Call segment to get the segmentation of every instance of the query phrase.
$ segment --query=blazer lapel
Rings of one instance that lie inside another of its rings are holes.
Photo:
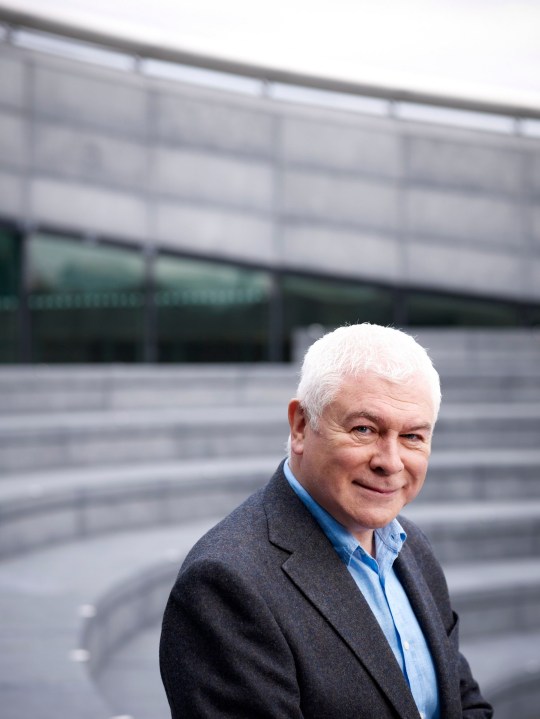
[[[461,703],[455,689],[459,684],[458,669],[452,659],[453,653],[435,602],[410,548],[406,542],[395,564],[396,572],[405,590],[429,646],[436,669],[439,686],[440,710],[441,716],[450,719],[457,719],[462,717]]]
[[[265,508],[268,517],[269,537],[271,542],[291,553],[282,566],[287,576],[330,624],[349,647],[403,719],[418,719],[418,711],[406,680],[380,627],[362,594],[320,527],[290,487],[279,469],[266,489]]]

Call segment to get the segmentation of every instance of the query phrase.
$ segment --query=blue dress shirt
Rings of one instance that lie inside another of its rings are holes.
[[[396,519],[385,527],[375,531],[376,560],[367,553],[353,536],[311,497],[294,476],[287,461],[283,470],[289,484],[320,525],[365,598],[382,629],[408,683],[422,719],[439,719],[438,685],[432,657],[421,629],[405,592],[393,568],[393,564],[407,536]]]

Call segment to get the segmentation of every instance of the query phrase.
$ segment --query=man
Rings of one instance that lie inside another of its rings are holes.
[[[426,352],[410,336],[393,329],[366,324],[339,328],[318,340],[306,353],[296,397],[289,404],[290,452],[269,483],[202,538],[186,558],[165,611],[161,644],[161,669],[173,719],[218,717],[240,719],[479,719],[493,716],[458,649],[457,620],[451,608],[444,576],[423,534],[413,523],[397,516],[403,506],[414,499],[423,485],[440,401],[439,379]]]

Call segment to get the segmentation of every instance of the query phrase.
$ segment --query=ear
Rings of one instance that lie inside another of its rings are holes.
[[[303,454],[305,434],[307,423],[305,412],[298,399],[293,399],[289,402],[288,409],[288,416],[290,428],[291,446],[291,451],[295,454],[299,455]]]

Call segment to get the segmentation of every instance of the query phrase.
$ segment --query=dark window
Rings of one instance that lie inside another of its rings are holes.
[[[19,311],[21,280],[21,239],[14,231],[7,228],[0,228],[0,362],[7,363],[14,363],[20,360],[20,316]]]
[[[540,324],[540,306],[402,289],[392,289],[354,281],[253,269],[222,262],[182,257],[165,252],[145,257],[142,249],[104,242],[100,243],[39,232],[22,239],[13,228],[0,228],[0,362],[17,362],[27,359],[36,362],[251,362],[292,359],[307,340],[339,325],[366,321],[393,326],[476,327],[532,326]]]
[[[294,331],[315,324],[321,325],[328,329],[347,323],[352,324],[366,321],[386,325],[391,324],[393,320],[393,297],[391,291],[353,282],[312,278],[294,275],[286,275],[282,280],[283,321],[285,346],[284,356],[290,358],[292,350],[290,345]]]
[[[157,320],[158,361],[175,362],[254,362],[268,359],[268,333],[271,278],[268,272],[256,271],[230,265],[161,255],[156,259],[154,269],[154,301]]]
[[[407,319],[410,326],[456,326],[479,327],[514,326],[521,324],[521,317],[516,307],[509,303],[490,301],[474,298],[463,298],[426,293],[416,293],[412,292],[407,294]]]
[[[29,239],[28,298],[32,329],[32,360],[38,362],[126,362],[141,361],[143,352],[144,286],[145,277],[143,256],[140,250],[84,242],[80,240],[37,234]]]

